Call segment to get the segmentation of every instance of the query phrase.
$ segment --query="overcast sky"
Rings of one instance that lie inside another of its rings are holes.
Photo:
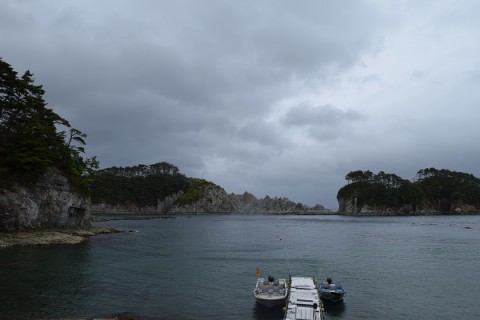
[[[480,177],[480,0],[380,1],[183,0],[161,1],[79,0],[0,0],[0,56],[21,74],[28,69],[34,73],[36,83],[44,86],[49,106],[87,136],[87,156],[97,155],[102,167],[147,164],[165,161],[175,165],[187,176],[203,178],[222,186],[228,193],[252,192],[257,197],[276,196],[311,205],[318,203],[334,210],[338,209],[337,190],[345,184],[345,175],[352,170],[386,171],[412,180],[418,170],[428,167],[466,172]]]

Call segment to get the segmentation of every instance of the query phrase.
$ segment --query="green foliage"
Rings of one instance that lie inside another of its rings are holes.
[[[176,200],[176,204],[184,205],[193,203],[199,200],[203,197],[205,189],[210,186],[214,186],[213,183],[203,179],[190,178],[188,182],[188,186],[183,195]]]
[[[179,172],[178,168],[166,162],[162,162],[151,165],[139,165],[131,167],[112,167],[96,171],[93,175],[93,182],[91,188],[91,197],[92,203],[98,203],[105,202],[112,205],[119,204],[123,205],[134,204],[141,207],[152,206],[156,206],[158,199],[162,200],[171,195],[180,191],[185,191],[188,185],[188,178]]]
[[[145,207],[149,206],[156,207],[158,200],[163,200],[167,197],[177,193],[182,192],[181,196],[175,200],[176,204],[184,205],[196,202],[204,196],[205,189],[210,186],[214,186],[213,183],[202,179],[192,178],[188,178],[179,172],[178,168],[166,162],[162,162],[151,165],[140,165],[129,167],[113,167],[99,170],[93,174],[93,183],[91,187],[91,197],[92,203],[100,203],[104,202],[113,205],[133,205],[139,207]]]
[[[27,71],[20,78],[11,66],[0,58],[0,184],[5,187],[14,181],[35,181],[48,167],[57,167],[73,182],[80,187],[85,187],[89,181],[85,178],[92,169],[99,166],[95,158],[86,160],[81,157],[84,149],[86,135],[71,127],[68,121],[58,115],[52,110],[48,108],[43,98],[45,92],[42,87],[34,84],[33,74]],[[60,127],[70,130],[70,138],[67,144],[65,140],[66,132],[56,130]]]
[[[377,174],[367,171],[353,171],[349,173],[345,177],[349,183],[343,187],[338,191],[337,198],[357,198],[357,205],[361,206],[366,205],[377,207],[399,208],[405,205],[409,205],[415,210],[418,208],[432,208],[444,212],[450,212],[453,204],[468,204],[476,207],[480,207],[480,180],[471,174],[452,171],[444,169],[438,170],[434,168],[426,168],[418,171],[416,181],[405,180],[394,174],[388,174],[381,171]]]
[[[446,170],[445,169],[439,170],[432,168],[428,169],[420,170],[417,174],[418,179],[416,183],[425,192],[425,201],[431,204],[437,204],[442,211],[448,211],[452,204],[453,203],[458,203],[469,204],[477,207],[480,206],[480,180],[471,174],[464,173]]]

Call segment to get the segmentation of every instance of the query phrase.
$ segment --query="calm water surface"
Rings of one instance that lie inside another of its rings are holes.
[[[0,319],[83,319],[119,314],[128,314],[147,319],[281,319],[282,310],[272,311],[255,304],[252,293],[256,278],[255,270],[258,265],[263,275],[281,277],[292,275],[314,275],[321,279],[329,276],[341,281],[349,293],[344,303],[326,307],[326,319],[480,319],[480,216],[395,217],[291,216],[197,216],[172,219],[133,221],[110,221],[98,224],[122,228],[132,232],[95,236],[82,245],[0,249]]]

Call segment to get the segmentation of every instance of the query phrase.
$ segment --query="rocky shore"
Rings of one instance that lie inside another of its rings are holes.
[[[76,229],[72,228],[62,229],[47,229],[31,230],[12,232],[6,232],[0,233],[0,248],[4,247],[23,246],[50,245],[63,244],[77,244],[86,240],[90,237],[99,234],[124,232],[122,230],[114,228],[102,227],[91,227],[86,229]]]

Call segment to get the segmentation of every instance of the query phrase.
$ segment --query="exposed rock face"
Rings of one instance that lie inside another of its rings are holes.
[[[410,206],[403,206],[405,207],[395,209],[386,207],[371,207],[367,205],[359,205],[356,198],[351,199],[339,199],[339,208],[338,213],[345,215],[357,215],[361,216],[376,215],[383,215],[387,216],[392,215],[418,215],[427,214],[427,212],[423,213],[419,209],[416,210]],[[435,214],[433,211],[429,214]]]
[[[158,207],[163,209],[164,213],[197,213],[201,214],[208,213],[215,213],[219,214],[224,213],[256,214],[260,213],[269,214],[327,214],[332,212],[320,205],[309,207],[302,204],[293,202],[286,198],[271,198],[268,196],[262,199],[258,199],[253,195],[247,192],[241,195],[227,194],[224,189],[218,186],[211,186],[205,190],[204,197],[200,200],[192,204],[184,206],[175,205],[172,199],[160,202]],[[169,206],[168,204],[174,204]]]
[[[341,198],[338,199],[339,205],[338,214],[349,215],[356,215],[363,216],[374,215],[379,216],[383,215],[387,216],[400,215],[428,215],[451,214],[477,214],[480,212],[480,208],[476,208],[475,206],[458,203],[453,203],[451,212],[443,212],[434,208],[428,207],[422,207],[422,208],[406,205],[400,208],[383,207],[373,207],[366,205],[359,205],[356,198],[345,199]]]
[[[28,186],[17,185],[11,190],[6,190],[0,189],[0,231],[10,231],[37,228],[64,227],[86,227],[90,226],[90,211],[88,198],[73,190],[66,177],[60,174],[58,170],[51,169],[41,177],[35,185],[27,187]]]
[[[183,196],[181,192],[166,198],[162,201],[159,200],[156,208],[138,208],[127,206],[114,206],[103,204],[92,205],[92,212],[101,213],[124,213],[128,212],[133,213],[183,213],[206,214],[227,214],[231,213],[254,214],[262,213],[267,214],[327,214],[332,212],[320,205],[309,207],[299,203],[295,203],[286,198],[271,198],[267,196],[263,199],[259,199],[247,192],[241,195],[227,194],[224,189],[215,185],[213,185],[206,188],[202,198],[194,203],[184,204],[179,204],[176,200]]]
[[[480,212],[480,208],[476,207],[472,205],[460,203],[455,203],[453,206],[453,213],[460,214],[477,214]]]

